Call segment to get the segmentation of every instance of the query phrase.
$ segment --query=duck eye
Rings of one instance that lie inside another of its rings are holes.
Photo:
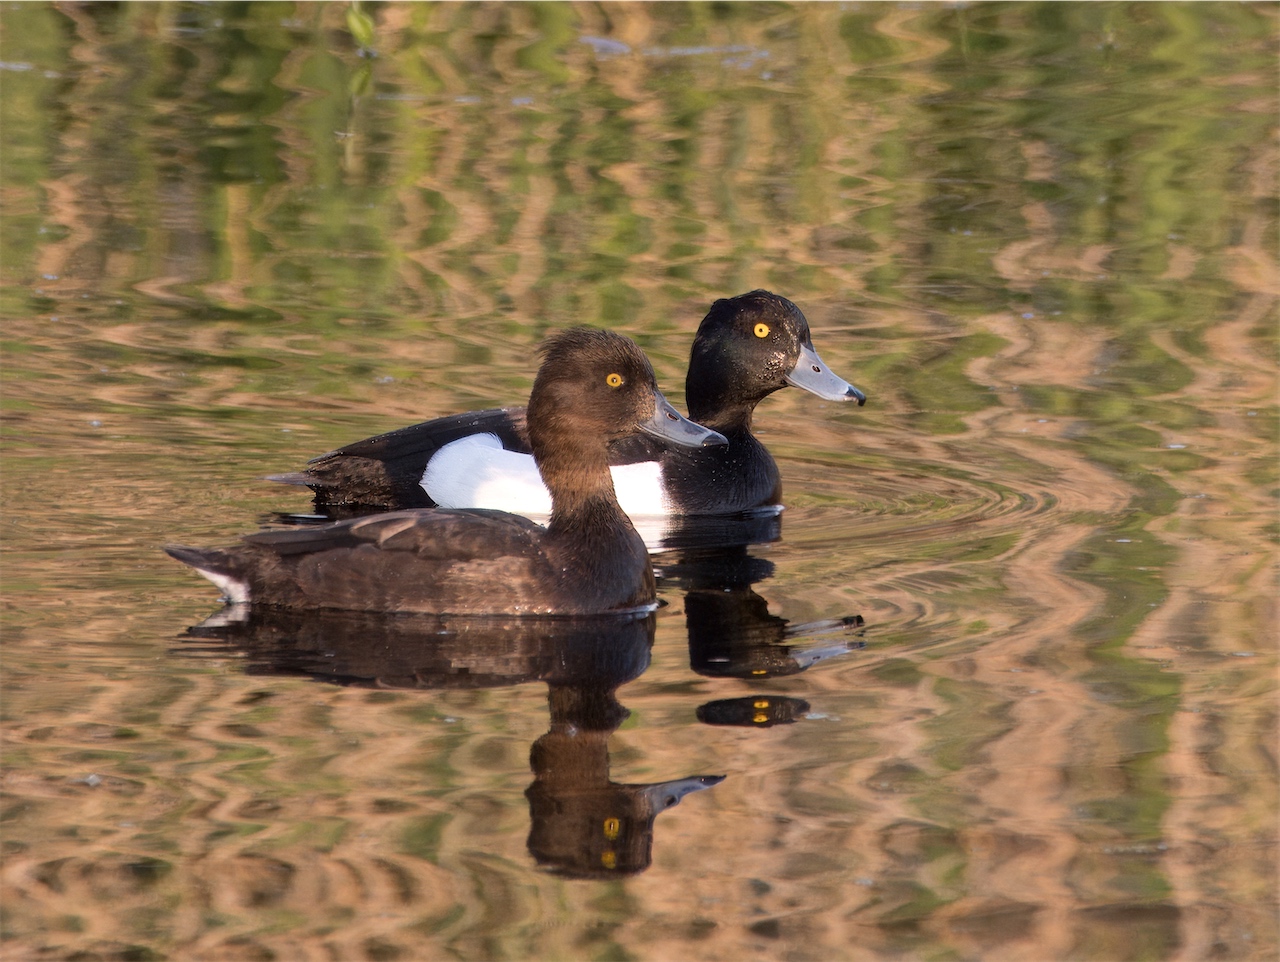
[[[756,324],[754,328],[754,333],[757,338],[764,338],[768,336],[770,332],[770,327],[762,322]]]
[[[606,380],[607,385],[612,388],[618,388],[624,383],[624,379],[618,372],[614,372],[607,375]]]

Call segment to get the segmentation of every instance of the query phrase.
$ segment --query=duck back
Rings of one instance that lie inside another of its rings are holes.
[[[574,528],[558,537],[519,515],[481,509],[446,511],[420,509],[388,513],[314,528],[271,530],[248,535],[236,547],[203,549],[169,546],[165,551],[214,580],[230,601],[278,606],[409,613],[576,614],[645,607],[654,601],[654,581],[644,544],[630,526],[600,525],[585,532]]]

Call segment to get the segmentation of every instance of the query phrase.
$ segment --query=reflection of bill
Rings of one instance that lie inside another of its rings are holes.
[[[650,784],[623,784],[610,781],[607,741],[630,713],[614,697],[617,687],[640,676],[648,668],[655,627],[653,613],[583,618],[459,618],[232,606],[188,632],[188,639],[210,643],[203,647],[183,646],[188,653],[243,651],[247,673],[301,675],[337,684],[375,688],[432,690],[494,688],[539,681],[548,684],[551,729],[534,743],[530,757],[535,779],[526,792],[532,820],[527,845],[539,866],[569,876],[586,878],[639,873],[650,865],[655,817],[691,793],[718,784],[724,776],[696,776]]]

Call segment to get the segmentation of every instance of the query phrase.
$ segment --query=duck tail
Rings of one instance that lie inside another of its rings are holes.
[[[243,563],[234,552],[215,548],[199,548],[172,544],[163,546],[163,550],[173,558],[192,567],[221,590],[228,603],[237,604],[250,602],[250,586],[248,574]]]

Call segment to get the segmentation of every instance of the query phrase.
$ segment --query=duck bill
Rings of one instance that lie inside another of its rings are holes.
[[[639,428],[646,433],[667,441],[687,447],[708,447],[724,445],[728,443],[727,439],[721,434],[689,420],[678,413],[670,403],[659,393],[655,392],[655,412],[652,418],[640,424]]]
[[[860,407],[866,403],[866,395],[860,390],[832,373],[811,345],[802,345],[799,356],[794,367],[785,377],[787,383],[805,390],[825,400],[838,401],[856,400]]]
[[[655,815],[675,806],[686,795],[712,787],[723,781],[725,776],[718,775],[714,776],[694,776],[645,786],[638,794],[647,802],[650,813]]]
[[[860,649],[861,645],[841,643],[832,645],[813,648],[798,652],[792,652],[791,657],[801,670],[805,670],[820,661],[849,654]]]

